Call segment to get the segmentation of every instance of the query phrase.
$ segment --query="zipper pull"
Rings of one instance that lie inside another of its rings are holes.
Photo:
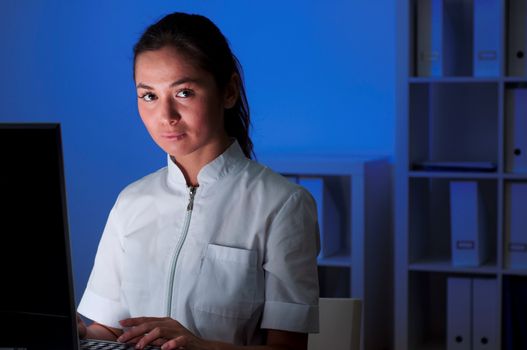
[[[191,211],[193,210],[193,206],[194,198],[197,188],[197,186],[193,186],[189,187],[190,194],[188,206],[187,207],[187,211]]]

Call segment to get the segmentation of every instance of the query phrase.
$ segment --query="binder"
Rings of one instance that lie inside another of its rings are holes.
[[[335,254],[341,249],[342,245],[340,238],[341,234],[340,227],[340,219],[338,209],[327,187],[324,182],[324,179],[320,177],[301,177],[298,178],[298,183],[310,192],[314,198],[317,205],[317,211],[320,234],[320,249],[319,258],[324,258]]]
[[[417,4],[417,55],[416,59],[417,63],[417,76],[443,76],[443,0],[419,0]]]
[[[487,231],[485,207],[476,181],[450,181],[450,200],[451,242],[452,264],[456,266],[479,266],[487,260],[488,256],[488,236]]]
[[[499,53],[500,43],[499,29],[500,21],[499,0],[478,0],[474,2],[474,39],[473,43],[474,47],[473,56],[473,75],[479,77],[500,76],[500,57]]]
[[[496,171],[497,167],[496,163],[492,162],[459,161],[420,161],[412,164],[414,168],[419,170],[436,171],[463,171],[486,172],[491,172]]]
[[[527,268],[527,216],[525,211],[527,207],[527,183],[509,183],[506,188],[506,197],[509,201],[505,215],[506,221],[505,225],[506,233],[506,255],[507,267],[514,268]]]
[[[472,324],[471,320],[472,316],[471,310],[472,302],[472,282],[470,278],[452,277],[447,278],[447,350],[472,350]]]
[[[509,40],[508,45],[508,75],[513,76],[527,76],[527,0],[508,1],[509,10],[508,17],[509,21],[508,36]]]
[[[473,66],[474,32],[474,17],[474,8],[472,0],[444,0],[443,5],[443,41],[442,45],[443,55],[443,76],[468,76],[473,74]]]
[[[472,328],[473,350],[499,350],[499,344],[497,331],[499,327],[498,312],[498,288],[496,279],[492,279],[474,278],[472,282],[473,284],[472,311]]]
[[[514,173],[527,173],[527,92],[527,88],[514,88],[508,90],[506,96],[507,129],[506,146],[506,171]]]

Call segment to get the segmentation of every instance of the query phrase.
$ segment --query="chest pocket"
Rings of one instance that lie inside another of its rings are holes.
[[[195,300],[192,306],[195,310],[227,318],[244,319],[250,318],[254,311],[257,282],[257,255],[256,251],[209,244],[206,251],[199,274],[196,287]]]

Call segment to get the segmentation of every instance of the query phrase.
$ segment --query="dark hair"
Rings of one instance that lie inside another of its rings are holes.
[[[238,85],[239,95],[234,107],[225,110],[224,121],[224,126],[228,135],[237,139],[245,155],[249,158],[254,155],[252,142],[249,135],[250,121],[249,107],[243,82],[242,69],[240,63],[232,52],[226,39],[216,25],[206,17],[200,15],[175,12],[164,17],[156,23],[148,27],[134,47],[134,79],[135,77],[135,65],[138,55],[143,52],[157,50],[167,46],[171,46],[190,58],[202,69],[212,74],[220,90],[224,90],[234,74],[238,74],[239,79]]]

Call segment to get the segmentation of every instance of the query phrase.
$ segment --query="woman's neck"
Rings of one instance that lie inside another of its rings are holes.
[[[181,171],[185,178],[187,185],[192,186],[198,186],[198,175],[202,168],[222,154],[232,143],[232,140],[228,137],[220,139],[218,143],[210,145],[208,150],[204,150],[200,152],[194,152],[183,157],[174,158],[172,155],[171,158]]]

